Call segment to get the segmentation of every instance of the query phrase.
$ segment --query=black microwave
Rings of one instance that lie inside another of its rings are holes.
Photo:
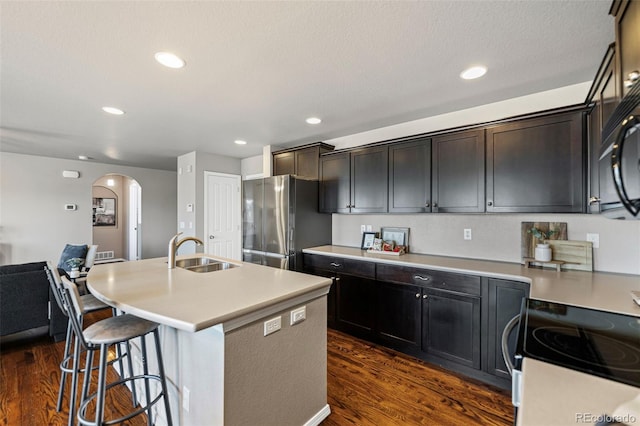
[[[615,110],[602,131],[603,142],[599,158],[600,188],[600,205],[601,213],[607,217],[615,219],[631,219],[640,220],[640,80],[629,92]]]

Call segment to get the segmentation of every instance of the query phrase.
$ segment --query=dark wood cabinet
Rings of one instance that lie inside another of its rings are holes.
[[[386,282],[379,282],[377,286],[376,329],[381,341],[396,349],[403,350],[419,350],[421,346],[422,332],[422,305],[423,289],[417,286],[397,284]]]
[[[389,201],[388,212],[393,213],[418,213],[431,211],[431,142],[429,138],[389,145]]]
[[[426,297],[423,301],[423,328],[422,347],[425,352],[438,356],[475,369],[480,369],[481,354],[480,337],[481,329],[480,314],[481,298],[461,293],[438,290],[431,288],[425,288]]]
[[[321,212],[330,213],[383,213],[387,211],[388,190],[387,186],[388,146],[358,149],[348,152],[332,153],[321,157],[320,164],[320,193],[319,208]]]
[[[285,150],[280,150],[273,153],[273,175],[283,175],[290,174],[305,179],[318,180],[320,177],[319,171],[320,165],[320,154],[331,151],[334,147],[330,145],[322,143],[315,143]]]
[[[617,81],[621,97],[624,97],[634,85],[640,84],[640,1],[636,0],[615,0],[612,5],[611,12],[615,17],[615,29],[617,56],[616,54]]]
[[[351,197],[350,169],[351,165],[349,152],[334,153],[320,157],[320,174],[319,197],[319,211],[325,213],[350,213]]]
[[[507,324],[514,316],[519,315],[521,308],[522,300],[529,296],[529,284],[525,283],[489,278],[488,281],[488,300],[487,307],[488,315],[487,324],[488,328],[487,337],[487,371],[495,376],[510,379],[510,376],[503,358],[502,351],[502,334]],[[515,327],[509,335],[508,341],[509,353],[513,354],[515,350],[517,331]]]
[[[587,97],[587,102],[590,107],[587,113],[587,140],[588,162],[587,166],[589,178],[587,182],[588,186],[587,194],[588,205],[587,210],[591,213],[600,213],[600,178],[599,163],[600,149],[603,141],[602,134],[605,126],[619,102],[619,97],[616,89],[615,62],[615,44],[611,44],[608,48]],[[607,179],[606,175],[601,178]]]
[[[471,131],[457,132],[432,138],[432,212],[483,212],[485,196],[485,150],[484,129]]]
[[[583,111],[578,111],[498,125],[487,129],[487,169],[486,180],[487,212],[584,212],[584,189],[583,120]]]
[[[351,205],[350,209],[352,213],[382,213],[387,212],[388,196],[387,178],[388,164],[388,147],[386,146],[358,149],[351,151]]]

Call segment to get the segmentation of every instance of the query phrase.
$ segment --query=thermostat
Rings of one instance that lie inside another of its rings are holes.
[[[75,204],[65,204],[64,207],[65,210],[68,211],[73,211],[77,210],[77,205]]]

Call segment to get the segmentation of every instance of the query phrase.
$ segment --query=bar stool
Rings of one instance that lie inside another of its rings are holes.
[[[71,321],[68,321],[63,359],[60,364],[61,377],[56,408],[58,412],[61,410],[66,384],[67,375],[72,374],[71,393],[69,404],[69,426],[74,425],[77,395],[78,373],[85,372],[85,369],[77,368],[71,366],[75,357],[80,357],[80,348],[76,341],[73,352],[71,350],[72,341],[75,335]],[[45,270],[54,298],[60,309],[69,318],[69,313],[63,295],[63,286],[59,272],[49,261]],[[110,306],[99,300],[90,294],[79,296],[83,304],[83,310],[80,316],[80,325],[82,325],[85,314],[105,309],[112,309],[115,316],[116,312]],[[127,356],[128,364],[128,370],[129,376],[133,376],[133,368],[131,360],[127,355],[131,351],[127,345],[127,352],[118,351],[117,357],[109,363],[119,362],[120,366],[120,373],[124,374],[122,359]],[[135,388],[132,394],[132,399],[135,406],[136,401]]]
[[[135,380],[144,380],[145,396],[146,405],[120,418],[108,421],[108,424],[120,423],[146,411],[149,426],[153,424],[152,411],[152,406],[163,399],[168,426],[172,426],[172,421],[168,398],[168,393],[162,357],[158,330],[159,324],[129,314],[125,314],[108,318],[95,323],[83,330],[79,322],[80,314],[83,310],[83,304],[76,285],[63,276],[64,296],[70,313],[69,317],[75,332],[77,339],[86,350],[86,369],[93,365],[93,355],[95,351],[100,350],[100,357],[98,369],[97,392],[87,396],[90,386],[91,374],[85,374],[82,389],[81,402],[77,417],[80,423],[86,425],[105,425],[104,414],[105,394],[108,389],[130,382],[135,389]],[[143,367],[143,374],[124,378],[112,383],[106,384],[107,356],[109,346],[127,342],[139,337],[141,338],[141,355]],[[153,333],[158,367],[158,374],[149,374],[147,359],[148,359],[145,337]],[[161,390],[155,398],[151,400],[150,379],[160,382]],[[89,403],[96,398],[95,421],[87,419],[87,410]],[[77,358],[73,360],[77,371],[79,362]]]

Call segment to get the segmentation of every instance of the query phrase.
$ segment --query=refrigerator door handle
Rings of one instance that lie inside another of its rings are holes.
[[[266,252],[262,252],[262,253],[265,257],[280,258],[286,258],[290,256],[288,255],[287,255],[279,253]]]

